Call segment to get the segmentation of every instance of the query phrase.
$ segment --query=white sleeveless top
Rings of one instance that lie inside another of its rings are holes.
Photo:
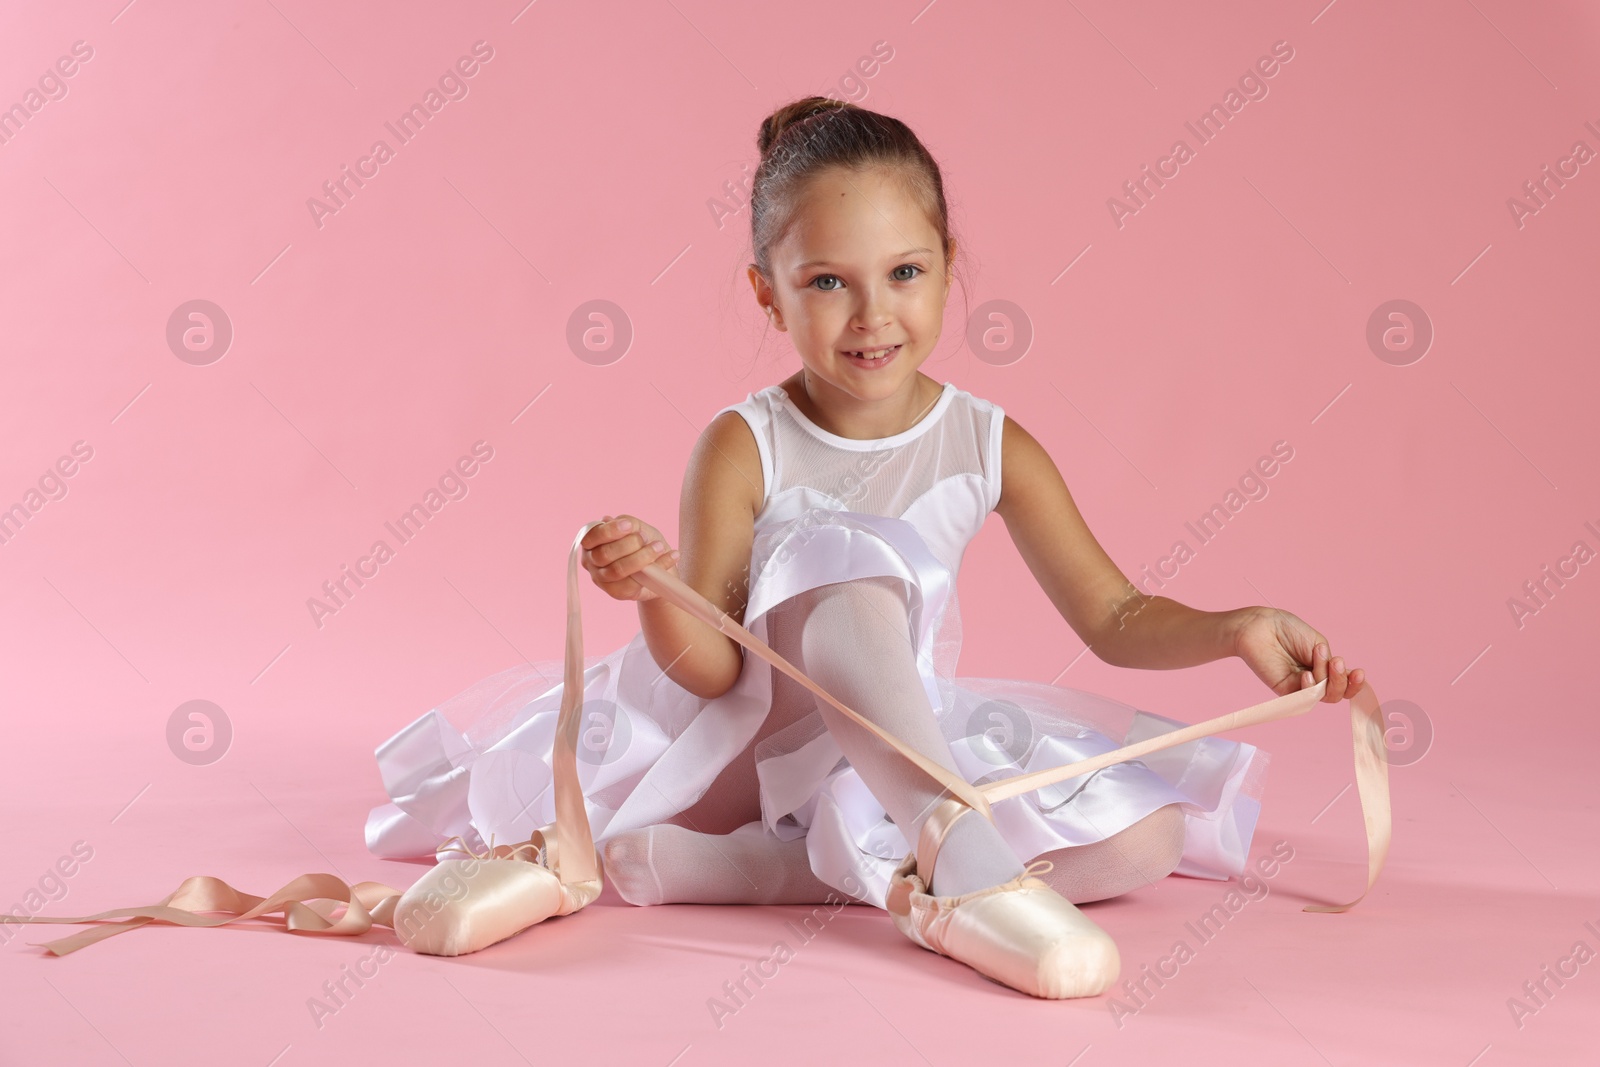
[[[884,438],[850,439],[828,432],[805,417],[779,383],[769,386],[717,412],[736,411],[749,425],[757,443],[764,479],[764,497],[755,519],[755,528],[795,518],[814,506],[904,519],[912,523],[954,579],[966,547],[1000,499],[1003,409],[945,381],[941,396],[921,419],[903,432]]]

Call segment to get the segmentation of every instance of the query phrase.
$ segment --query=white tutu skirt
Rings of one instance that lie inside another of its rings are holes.
[[[888,575],[906,582],[922,682],[963,776],[977,784],[1082,759],[1187,725],[1090,692],[1022,680],[954,676],[962,629],[951,575],[908,520],[816,507],[794,518],[758,528],[752,550],[745,628],[767,642],[767,612],[815,585]],[[512,845],[555,819],[550,756],[562,691],[562,661],[557,658],[518,665],[484,679],[413,721],[376,748],[376,758],[389,802],[373,808],[365,826],[369,851],[382,858],[426,858],[454,834],[480,852],[489,840]],[[711,701],[695,696],[669,679],[650,655],[641,632],[609,654],[586,658],[578,773],[597,845],[616,834],[667,821],[696,802],[722,770],[750,744],[770,707],[774,667],[745,649],[743,672],[732,690]],[[992,808],[996,826],[1024,863],[1046,851],[1101,841],[1168,804],[1177,802],[1186,816],[1186,843],[1177,873],[1220,880],[1242,873],[1259,812],[1268,754],[1249,744],[1212,736],[1185,743],[998,802]],[[910,846],[813,711],[755,747],[763,823],[781,839],[805,836],[814,874],[842,894],[882,907],[890,875]]]

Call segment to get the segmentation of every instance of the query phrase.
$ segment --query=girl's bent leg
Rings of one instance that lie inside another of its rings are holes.
[[[918,668],[904,583],[897,579],[873,577],[819,586],[792,597],[769,617],[769,630],[797,637],[802,658],[790,660],[830,694],[929,759],[955,771],[955,762],[924,688]],[[944,794],[939,786],[876,736],[822,700],[814,700],[817,711],[849,761],[914,849],[923,820]],[[940,896],[955,896],[1001,884],[1021,874],[1024,867],[994,825],[980,813],[970,809],[954,821],[941,847],[930,890]]]
[[[622,833],[605,842],[603,850],[607,875],[626,901],[638,905],[673,903],[819,904],[832,902],[844,896],[812,874],[805,838],[785,842],[766,831],[762,823],[755,757],[757,745],[808,715],[815,708],[810,692],[781,672],[772,669],[772,704],[758,731],[744,751],[723,769],[699,801],[662,824]],[[799,652],[780,635],[769,633],[771,647],[791,662],[798,662]]]
[[[826,903],[840,899],[843,895],[817,879],[811,870],[804,837],[783,841],[766,831],[759,819],[725,834],[706,834],[673,824],[655,825],[616,835],[603,846],[606,873],[624,900],[636,905],[675,903],[729,904],[801,904]]]
[[[1052,860],[1054,867],[1039,877],[1072,903],[1077,904],[1114,897],[1154,882],[1172,873],[1180,863],[1185,841],[1185,822],[1181,806],[1175,803],[1165,805],[1121,831],[1094,843],[1044,852],[1034,858]]]

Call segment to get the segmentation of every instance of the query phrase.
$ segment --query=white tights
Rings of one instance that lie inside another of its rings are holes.
[[[618,834],[603,843],[606,874],[626,901],[639,905],[670,903],[820,904],[841,895],[812,874],[804,837],[785,842],[766,831],[761,821],[755,764],[756,747],[816,711],[851,765],[913,846],[923,819],[943,792],[879,739],[782,673],[773,669],[773,704],[756,736],[695,804],[666,823]],[[824,689],[926,757],[953,770],[955,763],[918,675],[904,583],[892,578],[868,578],[814,587],[775,607],[768,615],[768,644]],[[1178,864],[1185,840],[1182,810],[1172,803],[1100,842],[1041,853],[1055,865],[1041,878],[1074,904],[1115,896],[1168,875]],[[958,895],[1007,881],[1020,874],[1024,866],[990,821],[971,809],[954,823],[941,847],[932,890],[936,895]]]

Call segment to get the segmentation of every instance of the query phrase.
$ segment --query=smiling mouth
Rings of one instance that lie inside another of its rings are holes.
[[[847,350],[843,354],[848,357],[870,365],[880,364],[899,351],[903,345],[896,344],[894,345],[878,346],[874,348],[862,350]]]

